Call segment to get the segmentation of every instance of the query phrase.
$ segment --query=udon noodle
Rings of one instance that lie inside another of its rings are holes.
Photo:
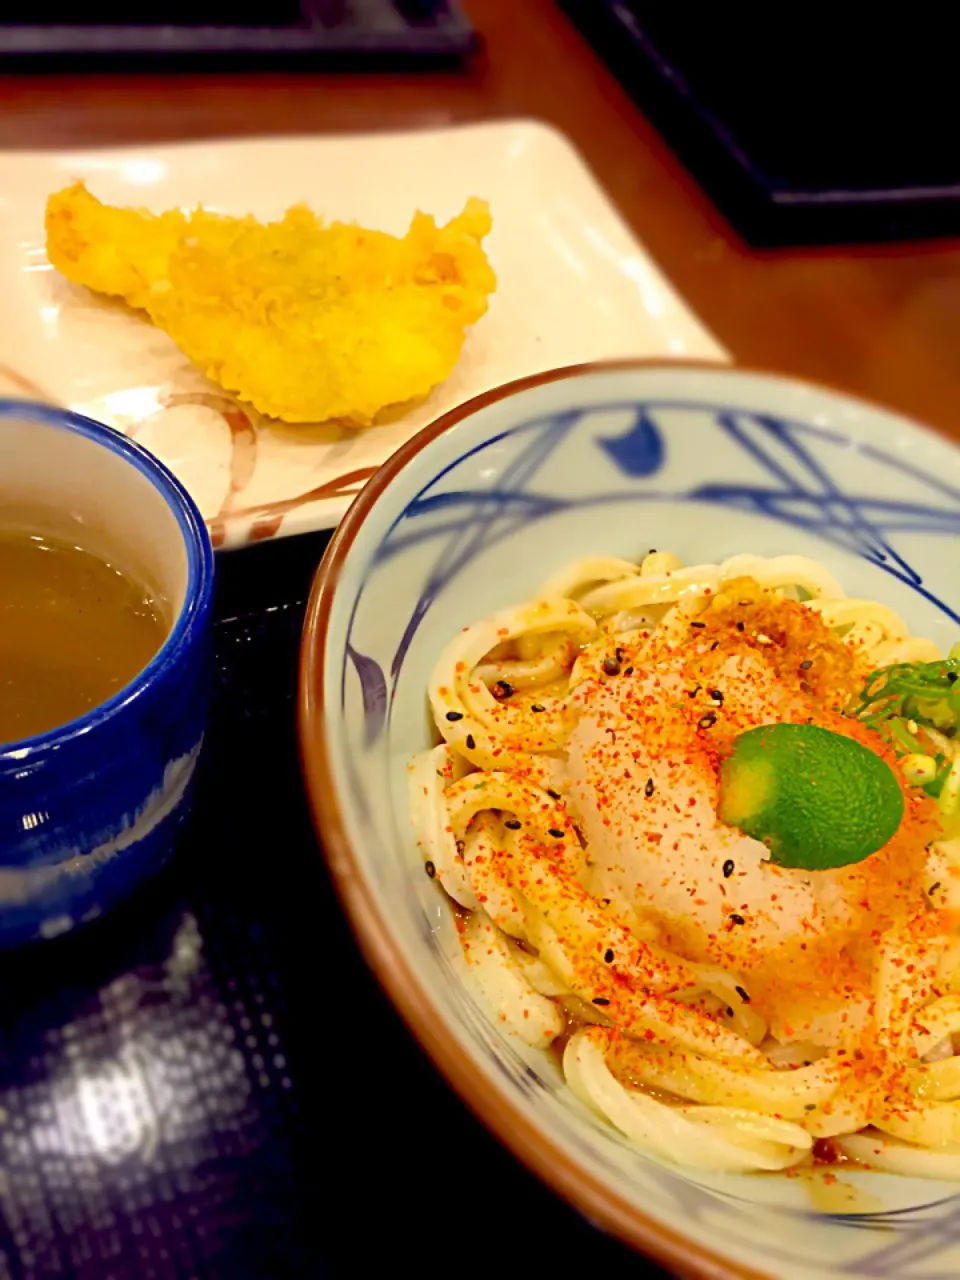
[[[426,868],[456,905],[461,940],[480,988],[500,1021],[531,1045],[559,1049],[566,1082],[579,1101],[638,1145],[686,1166],[736,1172],[787,1170],[827,1156],[912,1175],[960,1179],[960,957],[954,924],[960,905],[960,841],[949,836],[960,798],[960,742],[933,726],[920,735],[931,756],[898,750],[850,711],[867,680],[896,664],[932,662],[941,654],[880,603],[850,598],[822,565],[798,556],[738,556],[723,563],[685,566],[672,554],[651,551],[639,565],[607,557],[582,559],[546,581],[536,599],[464,628],[445,648],[430,679],[429,701],[441,741],[410,764],[411,815]],[[894,838],[856,865],[814,871],[774,864],[766,844],[722,823],[717,815],[717,766],[736,733],[779,721],[821,724],[862,741],[889,762],[904,791],[904,816]],[[941,784],[936,797],[926,790],[934,755]]]

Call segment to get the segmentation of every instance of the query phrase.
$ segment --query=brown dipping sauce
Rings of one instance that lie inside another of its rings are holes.
[[[98,556],[68,542],[45,534],[0,529],[0,746],[59,727],[97,707],[125,687],[155,657],[169,631],[167,602],[157,599],[147,587]]]

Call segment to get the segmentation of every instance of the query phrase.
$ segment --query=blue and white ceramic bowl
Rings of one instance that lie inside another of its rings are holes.
[[[173,476],[144,450],[108,428],[71,413],[34,404],[0,401],[0,516],[7,525],[48,511],[55,531],[71,521],[83,546],[151,583],[173,606],[172,628],[157,655],[127,687],[88,714],[43,735],[0,746],[0,946],[57,935],[100,915],[167,859],[188,809],[207,711],[213,558],[204,524],[194,504]]]
[[[425,690],[434,659],[457,629],[497,609],[528,599],[554,570],[586,553],[638,559],[650,546],[672,551],[688,562],[716,561],[739,552],[816,556],[853,594],[884,601],[916,631],[950,647],[960,624],[960,450],[900,417],[812,386],[721,368],[637,365],[564,371],[491,392],[443,419],[406,444],[364,490],[340,527],[318,574],[305,631],[301,695],[301,748],[317,828],[361,945],[374,971],[422,1043],[468,1103],[521,1159],[591,1219],[685,1275],[943,1280],[960,1274],[960,1185],[912,1180],[864,1171],[803,1177],[704,1175],[669,1166],[637,1151],[583,1108],[566,1087],[554,1060],[504,1035],[470,984],[450,912],[435,883],[425,878],[408,817],[406,762],[430,742]],[[424,1114],[425,1144],[444,1145]]]

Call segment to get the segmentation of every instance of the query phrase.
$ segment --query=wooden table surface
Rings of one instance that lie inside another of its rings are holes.
[[[739,362],[816,379],[903,410],[960,438],[960,241],[830,250],[753,251],[740,241],[552,0],[465,0],[465,7],[485,40],[485,52],[465,71],[415,75],[216,74],[5,77],[0,82],[0,148],[54,148],[249,135],[414,128],[485,119],[527,117],[545,119],[569,135],[665,273]]]

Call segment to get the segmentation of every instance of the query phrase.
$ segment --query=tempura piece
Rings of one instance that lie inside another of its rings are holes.
[[[45,221],[49,261],[70,280],[143,309],[212,380],[267,415],[294,423],[336,419],[353,426],[368,426],[381,410],[423,397],[450,374],[460,356],[466,329],[484,314],[497,279],[480,244],[493,225],[486,202],[471,197],[461,214],[440,228],[428,214],[416,213],[404,238],[341,223],[325,224],[303,205],[289,209],[281,221],[263,225],[251,216],[234,218],[205,211],[152,213],[103,205],[80,182],[48,198]]]

